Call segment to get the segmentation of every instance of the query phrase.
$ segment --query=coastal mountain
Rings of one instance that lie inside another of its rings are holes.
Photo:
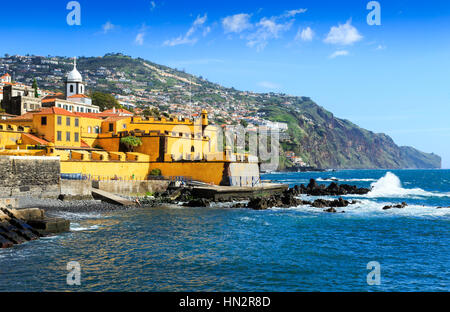
[[[359,127],[348,120],[339,119],[307,97],[294,96],[272,93],[259,93],[240,91],[233,88],[227,88],[203,78],[188,74],[184,71],[156,64],[140,58],[133,58],[120,54],[108,54],[102,57],[82,57],[77,60],[78,68],[85,79],[88,90],[116,94],[121,102],[135,105],[140,108],[155,107],[169,113],[189,115],[205,107],[210,113],[210,119],[217,124],[260,124],[267,120],[288,123],[288,129],[281,142],[282,152],[280,169],[294,166],[290,159],[284,156],[287,151],[293,152],[308,165],[321,168],[353,168],[357,169],[382,168],[386,169],[409,168],[441,168],[441,158],[434,154],[425,153],[410,147],[398,147],[388,135],[374,133]],[[54,91],[61,91],[64,74],[72,68],[72,59],[66,57],[16,56],[5,55],[0,61],[0,74],[10,72],[15,80],[31,85],[36,77],[39,88]]]

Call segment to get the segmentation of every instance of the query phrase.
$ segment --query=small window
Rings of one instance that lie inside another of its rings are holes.
[[[75,127],[79,127],[79,119],[77,118],[75,118]]]
[[[123,129],[126,129],[127,127],[127,125],[125,124],[123,124]]]
[[[66,117],[66,126],[70,126],[71,123],[70,118],[71,117]]]
[[[100,130],[98,126],[95,127],[95,132],[96,134],[100,133]]]
[[[112,132],[114,131],[114,124],[113,123],[109,123],[109,131]]]
[[[61,131],[57,131],[57,141],[62,141],[62,132]]]
[[[76,132],[74,134],[74,140],[75,142],[79,142],[79,134],[80,133]]]
[[[46,124],[47,126],[47,117],[41,117],[41,125],[45,126]]]
[[[90,126],[88,126],[87,132],[90,133],[92,133],[92,127]]]
[[[70,85],[70,93],[73,93],[74,92],[74,88],[73,85]]]
[[[57,123],[58,125],[62,125],[62,118],[63,117],[59,116],[57,118]]]
[[[66,141],[69,142],[70,142],[70,135],[71,137],[70,132],[66,132]]]

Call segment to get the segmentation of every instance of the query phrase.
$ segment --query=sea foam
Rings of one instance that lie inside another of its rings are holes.
[[[363,197],[376,198],[397,198],[420,197],[450,197],[450,193],[444,193],[432,192],[426,191],[420,188],[403,188],[401,181],[396,175],[388,171],[385,176],[381,178],[377,181],[371,184],[372,190],[366,195]]]

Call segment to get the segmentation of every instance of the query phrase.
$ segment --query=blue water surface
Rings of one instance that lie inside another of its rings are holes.
[[[161,207],[102,213],[57,213],[72,220],[72,232],[0,250],[0,291],[270,291],[450,291],[450,285],[450,207],[450,181],[450,170],[401,170],[388,172],[383,170],[350,170],[333,172],[270,174],[262,178],[294,185],[307,182],[314,177],[319,183],[328,184],[331,178],[343,183],[374,188],[367,196],[352,196],[346,197],[359,202],[332,214],[324,212],[320,209],[303,206],[286,209],[275,208],[264,211],[241,209],[230,209],[223,205],[216,205],[210,208]],[[67,284],[67,262],[78,261],[81,267],[81,286]],[[367,263],[377,261],[381,267],[381,284],[372,286],[367,284]],[[408,208],[383,210],[384,205],[407,202]]]

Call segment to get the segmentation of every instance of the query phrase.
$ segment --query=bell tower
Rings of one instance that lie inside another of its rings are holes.
[[[70,96],[77,95],[84,95],[85,91],[85,85],[83,82],[82,76],[81,75],[77,69],[76,64],[76,58],[74,58],[73,69],[72,71],[67,74],[65,84],[65,88],[66,98],[69,98]]]

